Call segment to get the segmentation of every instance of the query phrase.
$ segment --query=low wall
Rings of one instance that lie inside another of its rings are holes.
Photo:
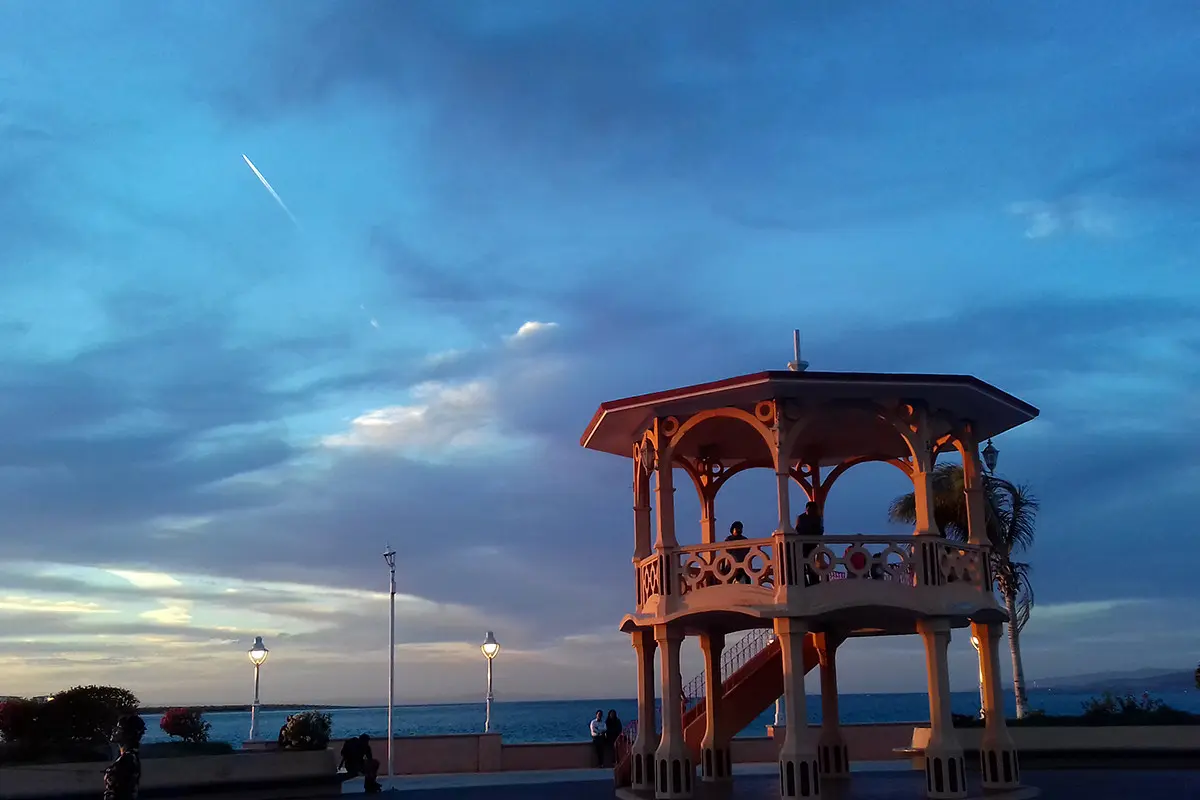
[[[1008,728],[1018,752],[1119,751],[1200,751],[1200,726],[1169,726],[1025,727]],[[956,728],[955,732],[963,749],[969,751],[978,751],[983,732],[982,728]],[[923,748],[929,740],[930,728],[924,726],[913,728],[911,742],[901,746]]]
[[[398,737],[393,740],[395,775],[408,775],[511,771],[531,771],[593,768],[595,764],[591,742],[558,743],[504,744],[500,734],[465,734],[427,737]],[[854,761],[896,760],[895,748],[908,747],[914,730],[913,723],[897,724],[848,725],[841,728]],[[731,744],[733,762],[738,763],[769,763],[777,760],[781,741],[765,737],[736,737]],[[386,739],[372,739],[372,753],[381,763],[382,771],[386,771]],[[332,740],[329,747],[338,754],[344,740]]]
[[[296,751],[284,753],[245,752],[228,755],[143,759],[140,796],[144,798],[165,797],[184,799],[196,795],[212,796],[218,786],[222,798],[271,798],[275,800],[327,796],[338,791],[332,788],[338,781],[333,771],[336,764],[333,753],[326,751]],[[103,762],[88,763],[11,766],[0,768],[0,800],[31,800],[47,798],[99,797],[103,787],[103,773],[108,764]]]

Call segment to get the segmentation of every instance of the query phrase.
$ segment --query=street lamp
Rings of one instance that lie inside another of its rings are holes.
[[[485,720],[485,733],[490,732],[491,709],[493,700],[493,673],[492,664],[501,647],[492,631],[488,631],[484,642],[480,647],[487,660],[487,686]]]
[[[383,556],[390,572],[390,618],[389,651],[388,706],[387,759],[387,776],[389,781],[393,778],[394,760],[394,727],[393,722],[395,678],[395,600],[396,596],[395,559],[396,553],[389,543],[386,547]]]
[[[270,652],[265,645],[261,636],[256,636],[253,644],[248,653],[248,658],[254,666],[254,691],[251,712],[251,721],[249,738],[252,742],[257,739],[257,714],[259,706],[260,668],[267,659]]]
[[[979,685],[980,707],[979,718],[984,719],[986,714],[985,707],[985,702],[982,661],[980,659],[978,673]],[[972,635],[970,639],[972,645],[976,651],[978,656],[980,655],[981,643],[978,636]]]
[[[985,448],[982,453],[985,468],[989,474],[994,472],[997,463],[999,451],[994,445],[991,439],[989,439]]]

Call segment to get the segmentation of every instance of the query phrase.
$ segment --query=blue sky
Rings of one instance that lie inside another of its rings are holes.
[[[1166,0],[1145,9],[1080,2],[982,4],[629,2],[123,2],[61,5],[28,1],[0,5],[0,667],[0,694],[45,692],[84,682],[124,683],[149,701],[245,701],[248,641],[264,634],[273,652],[265,700],[378,700],[386,684],[386,541],[400,550],[399,695],[410,700],[475,696],[483,666],[477,647],[488,628],[504,643],[498,694],[523,696],[633,693],[632,650],[615,625],[633,601],[628,463],[579,449],[577,438],[599,401],[784,365],[796,326],[815,369],[970,372],[1042,408],[1040,420],[1002,438],[1000,472],[1031,484],[1043,503],[1033,560],[1039,605],[1025,637],[1029,677],[1148,666],[1188,668],[1197,660],[1194,505],[1200,435],[1200,223],[1200,9]],[[841,670],[846,690],[923,690],[920,642],[900,639],[847,645]],[[843,478],[828,502],[829,530],[878,534],[902,475],[867,465]],[[746,475],[731,483],[718,514],[770,528],[772,475]],[[973,653],[962,635],[954,642],[954,684],[974,685]],[[241,160],[252,158],[295,215],[295,225]],[[679,500],[682,538],[699,538],[695,508]]]

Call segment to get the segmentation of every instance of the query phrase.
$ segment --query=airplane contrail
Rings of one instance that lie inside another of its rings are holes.
[[[242,156],[245,162],[295,225],[299,228],[300,224],[281,198],[268,181],[248,157],[244,152]]]

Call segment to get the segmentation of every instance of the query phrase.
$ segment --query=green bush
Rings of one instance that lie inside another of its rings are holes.
[[[136,712],[139,704],[138,698],[129,691],[121,688],[89,685],[74,687],[56,694],[40,706],[37,727],[43,739],[50,745],[78,744],[103,745],[108,743],[117,720],[123,715]]]
[[[36,729],[41,703],[35,700],[23,698],[13,698],[0,702],[0,741],[11,743],[29,740],[36,737]]]
[[[290,716],[280,733],[280,745],[286,749],[307,750],[322,750],[327,747],[331,736],[332,723],[330,714],[313,711],[307,711]]]
[[[1048,715],[1040,710],[1031,711],[1025,718],[1008,720],[1007,725],[1014,727],[1074,727],[1200,725],[1200,716],[1174,708],[1144,692],[1140,699],[1128,694],[1123,696],[1110,693],[1104,693],[1082,703],[1082,713],[1078,715]],[[976,718],[954,715],[955,728],[983,727],[984,722]]]
[[[150,758],[169,758],[231,754],[235,752],[233,745],[227,742],[219,741],[192,742],[180,741],[170,741],[145,744],[140,747],[140,755],[143,759]]]

